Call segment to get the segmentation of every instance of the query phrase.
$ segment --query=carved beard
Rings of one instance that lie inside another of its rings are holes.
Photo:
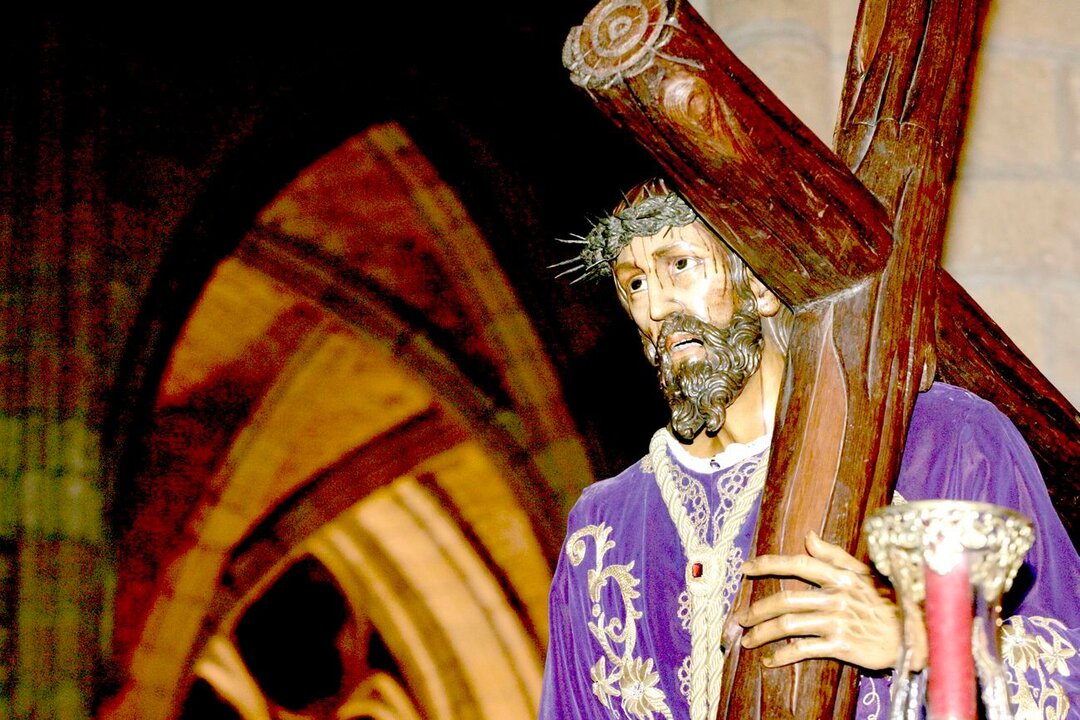
[[[734,314],[728,326],[722,328],[691,315],[680,313],[673,314],[663,324],[658,342],[659,352],[658,374],[661,388],[672,412],[672,428],[677,436],[688,443],[704,428],[709,433],[718,433],[726,419],[726,408],[736,399],[759,366],[762,350],[761,320],[753,303],[745,303]],[[687,333],[702,343],[706,351],[704,358],[685,361],[674,367],[668,347],[668,338],[675,333]]]

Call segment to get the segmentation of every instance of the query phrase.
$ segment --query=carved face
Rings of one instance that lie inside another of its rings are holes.
[[[716,434],[726,421],[726,408],[735,400],[759,366],[762,349],[761,322],[750,283],[744,279],[741,286],[731,278],[717,240],[704,227],[697,224],[672,228],[653,236],[633,239],[618,256],[613,271],[620,299],[638,327],[648,356],[659,368],[660,385],[672,410],[672,428],[678,436],[689,442],[703,429]]]
[[[728,270],[709,230],[698,222],[682,227],[670,227],[653,236],[632,239],[619,254],[614,265],[613,274],[620,300],[638,328],[644,341],[656,351],[663,321],[675,311],[692,315],[700,320],[722,327],[730,322],[734,309]],[[670,339],[672,358],[676,363],[702,355],[702,346],[684,342],[676,336]]]

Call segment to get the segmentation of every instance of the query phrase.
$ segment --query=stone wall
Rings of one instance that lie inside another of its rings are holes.
[[[986,24],[963,154],[959,168],[943,264],[1074,405],[1080,405],[1080,364],[1073,360],[1080,351],[1080,318],[1071,310],[1080,304],[1080,4],[1069,2],[1027,2],[1023,0],[999,0],[992,4]],[[694,4],[731,47],[815,132],[830,144],[846,59],[858,5],[857,0],[698,0]]]

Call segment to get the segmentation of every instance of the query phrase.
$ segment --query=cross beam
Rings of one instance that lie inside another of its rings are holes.
[[[848,65],[834,143],[837,155],[874,194],[894,220],[894,230],[913,237],[923,230],[910,223],[943,222],[961,139],[969,82],[956,82],[973,68],[978,32],[958,33],[961,24],[980,23],[985,3],[872,0],[861,5]],[[1027,440],[1042,469],[1055,504],[1072,537],[1080,536],[1080,432],[1080,418],[1070,403],[1028,359],[945,270],[928,268],[937,273],[934,312],[938,377],[967,388],[996,405],[1012,419]],[[925,185],[933,184],[931,191],[915,194],[901,191],[912,186],[912,178]],[[912,197],[925,205],[916,211],[909,206],[900,214],[901,199]]]
[[[811,529],[856,553],[864,514],[885,503],[894,481],[915,394],[932,380],[939,357],[941,376],[972,389],[1006,410],[1025,433],[1049,477],[1076,471],[1080,454],[1080,421],[1071,406],[1027,361],[938,264],[985,0],[951,2],[863,0],[851,53],[834,153],[823,144],[739,61],[688,4],[658,0],[604,0],[568,36],[563,55],[574,82],[587,89],[602,111],[632,134],[651,152],[686,199],[796,313],[757,541],[757,553],[801,553],[804,534]],[[854,709],[856,673],[833,662],[813,661],[769,671],[759,664],[759,651],[730,652],[721,717],[849,717]],[[779,580],[758,580],[751,591],[754,599],[777,591]],[[1024,401],[1040,396],[1034,409]]]

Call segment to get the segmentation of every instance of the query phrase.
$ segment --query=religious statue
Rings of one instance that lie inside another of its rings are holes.
[[[886,718],[890,699],[889,676],[901,648],[900,616],[884,579],[842,548],[812,533],[805,535],[805,554],[752,556],[785,365],[790,311],[690,206],[662,180],[653,180],[636,187],[582,239],[580,255],[570,261],[583,278],[612,277],[621,304],[637,327],[647,359],[657,368],[660,388],[671,409],[671,423],[654,434],[647,455],[619,475],[587,487],[571,512],[550,596],[550,634],[540,718],[667,718],[714,719],[725,687],[725,657],[738,648],[767,647],[761,664],[780,667],[816,658],[835,659],[860,669],[857,718]],[[892,503],[945,498],[986,502],[1015,509],[1035,521],[1035,537],[1025,565],[1007,598],[1001,650],[1009,674],[1008,689],[1017,718],[1080,718],[1080,560],[1050,501],[1035,459],[1011,422],[991,404],[960,388],[936,381],[915,400]],[[806,589],[784,590],[737,609],[743,577],[792,577],[808,583]]]

